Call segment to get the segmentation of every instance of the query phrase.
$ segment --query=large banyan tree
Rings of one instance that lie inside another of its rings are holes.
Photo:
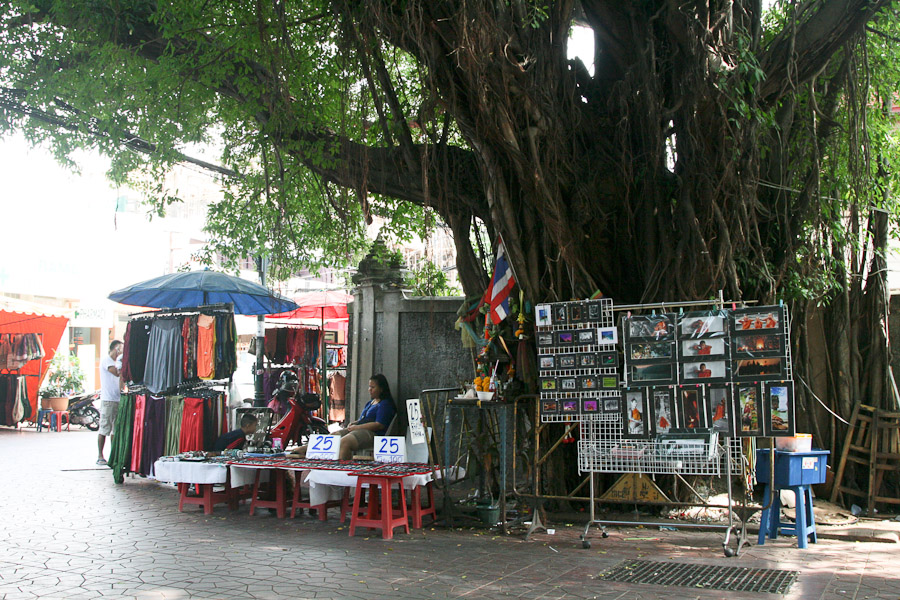
[[[523,290],[532,301],[585,297],[598,289],[622,303],[707,299],[722,290],[728,300],[790,301],[794,318],[796,374],[808,382],[814,373],[820,399],[845,417],[855,402],[893,405],[886,334],[887,298],[884,254],[892,221],[896,163],[890,107],[897,83],[898,12],[889,0],[783,0],[764,7],[762,0],[203,0],[10,0],[0,10],[0,112],[4,129],[23,129],[34,142],[49,140],[62,160],[76,147],[95,146],[113,158],[113,178],[160,172],[191,155],[192,144],[209,142],[222,149],[217,168],[230,192],[210,212],[210,232],[231,255],[269,254],[277,265],[344,260],[362,248],[365,222],[381,215],[397,235],[439,220],[453,230],[461,282],[468,294],[480,294],[487,282],[485,249],[477,230],[503,238]],[[568,57],[572,27],[587,27],[593,34],[593,56]],[[836,439],[828,419],[808,423],[827,445]],[[812,395],[800,394],[807,415],[815,414]],[[171,199],[163,189],[153,189],[161,206]],[[818,348],[825,369],[810,364]]]

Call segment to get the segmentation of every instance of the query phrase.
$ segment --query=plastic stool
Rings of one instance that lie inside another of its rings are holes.
[[[763,503],[767,505],[770,494],[774,494],[770,507],[762,511],[758,541],[758,545],[764,545],[767,536],[771,539],[776,539],[779,533],[786,535],[796,535],[798,539],[798,548],[806,550],[808,537],[811,543],[817,543],[817,536],[813,508],[812,493],[810,485],[800,485],[774,489],[768,484],[764,488]],[[780,495],[781,489],[789,489],[794,492],[796,499],[796,520],[794,524],[780,522],[781,508],[781,502]]]
[[[324,503],[316,505],[312,505],[309,500],[305,501],[301,499],[301,483],[298,478],[295,484],[294,492],[290,512],[290,518],[294,518],[298,509],[302,514],[302,509],[316,510],[320,521],[327,521],[327,508],[339,507],[340,511],[340,522],[344,523],[346,519],[346,514],[349,508],[349,487],[344,488],[341,500],[329,500]]]
[[[51,432],[53,429],[54,417],[56,421],[56,431],[58,432],[62,431],[62,419],[64,415],[66,419],[66,430],[70,432],[70,426],[69,411],[50,411],[50,426]]]
[[[285,471],[281,469],[269,469],[271,474],[269,483],[270,489],[274,496],[274,499],[264,499],[260,497],[260,476],[262,469],[258,469],[256,475],[252,495],[249,513],[252,516],[257,508],[264,508],[275,509],[277,518],[281,519],[285,517],[289,501],[285,493]]]
[[[362,473],[350,473],[357,476],[357,483],[355,491],[354,503],[349,530],[349,536],[354,536],[356,527],[368,527],[374,529],[381,529],[383,539],[393,539],[393,529],[398,526],[403,526],[407,535],[410,531],[405,494],[402,482],[403,475],[377,475]],[[394,484],[399,485],[400,499],[399,508],[395,511],[392,505],[391,491]],[[361,506],[364,485],[368,485],[367,506]],[[367,514],[364,518],[361,514],[361,509],[367,509]]]
[[[47,408],[48,409],[39,409],[37,416],[37,430],[38,432],[42,431],[43,427],[43,421],[45,417],[48,417],[48,429],[52,429],[50,426],[50,422],[49,417],[55,412],[51,409]]]
[[[434,500],[433,486],[433,482],[428,482],[425,487],[427,492],[428,503],[428,507],[422,507],[421,490],[423,486],[417,486],[412,489],[412,498],[411,502],[413,526],[414,529],[421,529],[423,526],[423,517],[430,515],[433,522],[436,518],[436,508]]]

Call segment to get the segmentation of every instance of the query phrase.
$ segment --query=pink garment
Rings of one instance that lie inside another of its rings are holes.
[[[143,440],[143,429],[146,396],[138,394],[135,399],[133,427],[132,450],[132,457],[130,471],[134,473],[140,472],[140,461],[142,452]]]

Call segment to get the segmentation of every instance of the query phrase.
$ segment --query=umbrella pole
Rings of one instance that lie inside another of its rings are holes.
[[[321,349],[320,354],[322,362],[322,384],[321,388],[322,400],[324,411],[324,419],[328,424],[330,421],[329,416],[329,405],[327,373],[327,349],[324,325],[324,307],[320,308],[321,328]]]

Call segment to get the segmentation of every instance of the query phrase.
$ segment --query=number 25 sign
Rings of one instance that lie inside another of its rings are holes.
[[[313,459],[338,460],[340,447],[340,436],[320,434],[310,435],[306,457]]]
[[[393,463],[399,463],[406,462],[406,442],[404,437],[384,436],[375,436],[374,447],[374,459],[376,462]]]

